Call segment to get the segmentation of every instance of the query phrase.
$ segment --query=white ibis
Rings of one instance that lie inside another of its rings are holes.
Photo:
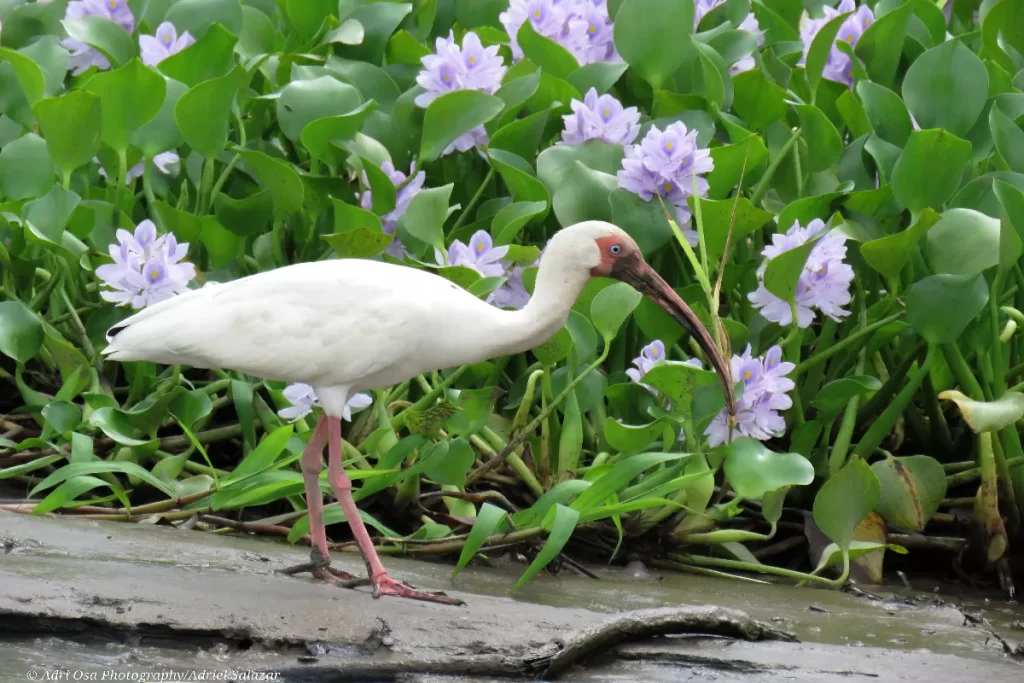
[[[618,227],[602,221],[587,221],[560,230],[551,240],[540,263],[533,296],[523,310],[498,310],[442,277],[423,270],[371,260],[329,260],[297,264],[185,293],[140,311],[108,330],[105,355],[112,360],[181,364],[201,368],[226,368],[268,379],[311,384],[324,410],[303,454],[302,463],[313,547],[312,562],[293,571],[311,571],[317,579],[348,586],[371,583],[374,597],[389,595],[453,604],[461,602],[439,593],[418,591],[389,577],[378,557],[351,495],[351,483],[341,465],[341,418],[347,399],[355,392],[394,385],[428,371],[474,363],[528,350],[545,342],[566,323],[569,311],[585,284],[594,276],[617,277],[652,299],[694,336],[720,376],[730,414],[735,413],[729,368],[705,328],[684,301],[645,262],[634,240]],[[329,442],[328,477],[368,567],[369,579],[358,579],[330,567],[319,482],[324,443]]]

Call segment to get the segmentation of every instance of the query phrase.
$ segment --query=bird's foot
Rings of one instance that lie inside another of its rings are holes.
[[[314,578],[344,588],[354,588],[371,584],[370,579],[365,577],[357,577],[347,572],[330,566],[330,557],[319,553],[315,547],[311,552],[311,561],[279,570],[279,574],[292,575],[306,572],[310,572]]]
[[[382,574],[372,581],[374,598],[378,598],[383,595],[388,595],[455,606],[465,606],[465,602],[459,599],[451,597],[440,591],[423,591],[417,590],[407,584],[394,580],[386,574]]]

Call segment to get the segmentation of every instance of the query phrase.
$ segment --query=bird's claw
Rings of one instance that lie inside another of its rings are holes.
[[[365,577],[357,577],[347,572],[330,566],[330,557],[321,554],[317,549],[313,547],[310,557],[310,562],[304,563],[279,570],[278,574],[293,575],[306,572],[310,572],[314,578],[343,588],[354,588],[371,584],[370,579]]]
[[[420,591],[405,583],[397,581],[384,574],[371,582],[373,587],[373,595],[375,599],[384,595],[388,595],[455,606],[466,606],[465,602],[459,599],[448,596],[443,591]]]

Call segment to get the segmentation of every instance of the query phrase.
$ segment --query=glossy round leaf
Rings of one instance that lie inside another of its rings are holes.
[[[599,334],[608,342],[616,336],[621,326],[639,304],[642,294],[625,283],[616,283],[601,290],[594,298],[591,304],[591,320]]]
[[[934,273],[972,276],[998,265],[1000,261],[1000,244],[1001,230],[1000,221],[970,209],[950,209],[943,213],[941,219],[928,231],[925,244],[927,257]]]
[[[861,522],[874,508],[880,496],[880,485],[877,477],[864,460],[856,457],[830,478],[817,493],[813,506],[813,519],[822,532],[842,550],[848,549],[853,537],[854,531]]]
[[[328,116],[308,122],[301,130],[300,138],[302,143],[314,158],[326,162],[335,159],[339,149],[332,142],[352,139],[362,128],[369,114],[376,109],[377,105],[375,101],[371,100],[344,114]]]
[[[324,117],[347,114],[360,107],[361,99],[359,91],[354,87],[331,76],[322,76],[313,80],[293,81],[283,88],[277,101],[277,116],[282,130],[292,141],[299,141],[304,128],[311,122]]]
[[[856,88],[858,94],[863,104],[864,110],[876,135],[888,142],[899,147],[904,146],[913,129],[909,113],[904,103],[896,93],[883,86],[867,81],[861,81]]]
[[[225,148],[228,140],[230,127],[229,122],[236,92],[248,82],[249,75],[239,66],[226,76],[200,83],[181,95],[175,104],[174,113],[175,120],[186,143],[204,157],[212,157]]]
[[[212,25],[206,33],[192,45],[160,62],[158,68],[167,77],[191,87],[201,82],[226,75],[235,66],[234,49],[239,39],[217,22]]]
[[[872,81],[888,86],[892,84],[903,53],[904,42],[913,7],[911,3],[905,3],[877,17],[875,21],[866,27],[861,26],[863,33],[856,42],[855,53],[864,63],[866,70]],[[845,38],[840,34],[839,39]]]
[[[855,375],[847,377],[842,377],[826,384],[819,390],[817,396],[811,401],[811,405],[823,413],[827,417],[833,417],[846,408],[848,403],[851,398],[870,395],[879,390],[882,385],[878,378],[866,375]]]
[[[275,220],[282,220],[299,210],[302,205],[304,194],[304,188],[298,174],[290,164],[259,151],[236,148],[236,151],[249,166],[253,168],[262,184],[271,194],[274,206]]]
[[[449,214],[449,203],[454,184],[449,184],[445,186],[423,190],[414,197],[400,220],[400,229],[404,230],[420,241],[440,250],[444,251],[444,224]]]
[[[564,227],[588,220],[610,221],[612,217],[608,201],[610,195],[617,187],[617,181],[615,176],[595,171],[577,161],[564,174],[552,198],[552,206],[559,223]]]
[[[83,87],[101,98],[102,118],[102,142],[114,150],[125,150],[129,145],[132,134],[143,125],[153,119],[159,112],[166,94],[166,84],[164,78],[137,59],[133,59],[124,66],[116,70],[97,74],[88,80]]]
[[[907,71],[902,86],[903,97],[909,110],[922,129],[942,128],[959,137],[966,136],[983,110],[988,92],[988,74],[980,58],[959,40],[948,40],[928,50],[914,61]]]
[[[745,499],[760,499],[767,493],[779,491],[792,486],[801,486],[810,484],[814,478],[814,468],[810,461],[798,453],[776,453],[771,451],[761,442],[752,438],[743,436],[735,439],[728,447],[728,453],[723,464],[726,480],[732,487],[738,496]]]
[[[887,457],[870,466],[880,481],[880,497],[874,509],[888,522],[916,532],[922,532],[931,518],[938,510],[947,490],[947,478],[943,466],[933,458],[925,455],[915,455],[902,457]]]
[[[175,117],[175,108],[178,101],[188,89],[183,83],[170,79],[165,79],[166,87],[164,99],[158,112],[151,120],[137,129],[131,136],[131,144],[143,152],[144,156],[150,159],[163,152],[178,148],[184,140]]]
[[[517,34],[518,42],[526,57],[539,66],[542,71],[558,78],[565,79],[575,72],[580,66],[575,58],[565,47],[551,39],[537,33],[530,21],[524,21]]]
[[[913,225],[900,232],[863,243],[860,248],[861,254],[867,264],[887,278],[895,278],[910,260],[919,240],[940,220],[941,216],[931,209],[925,208]]]
[[[999,109],[998,105],[992,105],[989,114],[989,123],[994,143],[997,150],[1012,171],[1024,174],[1024,133],[1018,125]]]
[[[10,200],[18,200],[44,196],[55,182],[54,163],[49,154],[46,142],[36,135],[29,133],[5,145],[0,152],[0,194]]]
[[[470,90],[461,90],[442,95],[430,103],[425,111],[420,151],[421,161],[431,161],[438,158],[449,144],[460,136],[489,121],[498,115],[504,107],[503,101],[497,97]]]
[[[126,65],[140,53],[131,35],[124,30],[120,25],[104,17],[92,15],[87,15],[77,19],[64,20],[62,23],[69,37],[87,44],[95,48],[105,56],[114,68]]]
[[[694,5],[692,0],[624,0],[615,15],[614,30],[614,40],[617,50],[627,64],[654,88],[658,88],[670,78],[695,49],[691,37],[694,18]]]
[[[25,363],[34,358],[42,346],[44,335],[42,323],[36,314],[18,300],[0,302],[0,352],[19,363]]]
[[[918,281],[910,289],[906,297],[907,321],[920,336],[930,343],[953,343],[984,308],[989,298],[989,289],[983,276],[933,275]]]
[[[243,19],[242,6],[240,0],[177,0],[167,11],[164,20],[173,23],[180,34],[187,30],[197,41],[203,38],[211,25],[218,23],[235,36],[241,35],[243,27]]]
[[[38,101],[32,108],[45,139],[50,156],[64,172],[68,173],[89,162],[99,152],[101,141],[101,101],[99,96],[83,90],[76,90],[56,98],[48,98]]]
[[[915,215],[927,206],[938,211],[958,188],[971,152],[971,144],[943,130],[921,130],[911,134],[903,151],[893,168],[891,182],[896,198]]]
[[[939,399],[955,401],[965,421],[975,433],[992,432],[1011,426],[1024,417],[1024,394],[1010,390],[994,401],[976,401],[958,391],[950,390],[939,394]]]

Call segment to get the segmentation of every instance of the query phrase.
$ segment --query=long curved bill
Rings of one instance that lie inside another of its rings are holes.
[[[731,366],[722,356],[708,331],[685,302],[643,259],[639,252],[635,252],[631,255],[618,259],[611,271],[611,276],[629,284],[656,303],[694,337],[713,365],[722,385],[729,415],[736,415],[735,398],[732,385]]]

